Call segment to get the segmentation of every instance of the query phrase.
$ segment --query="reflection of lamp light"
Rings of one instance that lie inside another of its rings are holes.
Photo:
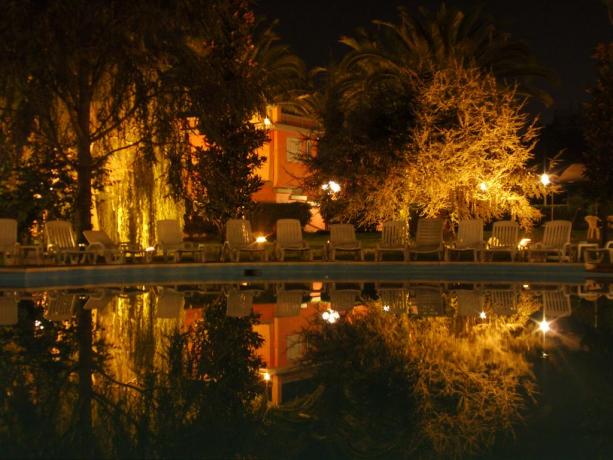
[[[263,380],[267,382],[271,380],[271,376],[269,372],[268,371],[264,371],[262,375]]]
[[[323,320],[326,321],[331,324],[335,323],[340,317],[340,314],[336,311],[331,309],[323,312],[322,315]]]
[[[484,319],[483,320],[487,318],[487,315],[485,311],[481,311],[479,315],[480,319]]]
[[[259,235],[261,236],[257,236],[255,240],[257,244],[258,243],[263,243],[267,242],[267,240],[265,236]]]
[[[268,128],[269,127],[273,124],[272,123],[269,117],[265,117],[263,121],[264,126]]]
[[[383,310],[387,312],[391,311],[390,310],[390,306],[388,305],[383,305]]]
[[[333,193],[337,193],[341,190],[341,186],[336,182],[332,180],[328,182],[321,185],[322,190],[326,191],[330,190]]]
[[[550,327],[550,323],[544,319],[539,323],[539,328],[545,335],[551,329]]]
[[[479,185],[480,190],[484,192],[487,191],[488,187],[486,183],[485,182],[481,182]]]

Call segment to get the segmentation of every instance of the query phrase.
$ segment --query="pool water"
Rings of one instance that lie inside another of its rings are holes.
[[[610,458],[613,450],[613,282],[601,279],[572,284],[549,283],[357,281],[246,282],[84,287],[74,286],[56,290],[4,290],[0,295],[0,402],[0,441],[4,458],[403,458]]]

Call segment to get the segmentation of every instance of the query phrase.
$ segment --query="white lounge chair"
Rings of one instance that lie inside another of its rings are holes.
[[[483,292],[478,289],[459,289],[454,291],[457,304],[457,312],[459,316],[470,317],[479,316],[484,310],[485,301]]]
[[[83,263],[90,261],[95,264],[96,262],[96,256],[95,252],[84,248],[79,248],[71,223],[67,221],[56,220],[46,222],[44,231],[45,239],[45,249],[48,255],[52,256],[57,263]]]
[[[430,219],[432,218],[419,218],[417,226],[417,230],[415,240],[407,249],[407,256],[410,261],[413,255],[416,257],[421,254],[436,254],[439,260],[441,260],[444,251],[443,240],[443,228],[444,220],[440,218]]]
[[[402,288],[395,288],[377,287],[377,294],[381,303],[381,305],[384,311],[398,314],[409,313],[410,302],[408,289]]]
[[[87,249],[93,253],[98,257],[103,257],[106,263],[125,263],[128,257],[134,259],[138,257],[146,258],[146,253],[140,245],[124,242],[120,243],[116,243],[109,237],[107,233],[102,230],[87,230],[82,232],[88,242]]]
[[[281,288],[277,290],[276,297],[276,303],[274,317],[294,317],[299,315],[303,299],[308,292],[302,289],[289,289]]]
[[[231,317],[243,317],[248,316],[252,313],[254,293],[253,291],[243,291],[233,287],[227,294],[227,305],[226,316]]]
[[[491,237],[489,239],[483,252],[484,259],[493,258],[495,253],[508,253],[512,262],[514,261],[518,250],[519,236],[519,225],[513,221],[498,221],[493,224]]]
[[[458,223],[458,231],[456,239],[451,246],[447,247],[445,253],[445,257],[448,262],[451,258],[452,253],[471,252],[474,262],[478,261],[483,250],[483,223],[482,219],[473,219],[469,220],[463,220]]]
[[[382,261],[385,253],[401,253],[403,260],[407,260],[407,231],[405,222],[401,221],[388,221],[383,224],[381,240],[375,247],[375,261]]]
[[[3,261],[5,265],[17,263],[20,257],[20,247],[17,238],[17,219],[3,218],[0,221],[0,253],[3,257]]]
[[[300,255],[304,255],[308,261],[314,260],[312,250],[306,241],[304,241],[302,234],[302,228],[299,220],[295,219],[279,219],[276,224],[277,234],[275,245],[275,253],[278,260],[284,261],[286,253],[289,252],[297,253]]]
[[[18,320],[18,298],[12,293],[6,292],[2,292],[0,295],[0,326],[9,326],[17,324]]]
[[[175,262],[179,262],[185,254],[190,254],[194,261],[202,261],[203,251],[197,247],[194,243],[183,241],[183,233],[177,220],[170,219],[166,220],[158,220],[156,225],[157,233],[157,247],[163,254],[164,261],[168,261],[172,255]]]
[[[543,291],[543,314],[545,319],[556,319],[561,317],[570,316],[572,312],[570,296],[561,290],[557,290],[553,291]]]
[[[332,224],[330,227],[330,240],[326,246],[326,252],[328,260],[335,261],[337,252],[353,253],[358,260],[363,261],[364,257],[363,251],[361,243],[357,240],[354,227],[350,224]]]
[[[536,256],[542,256],[546,262],[551,256],[559,261],[570,261],[569,251],[572,226],[572,222],[565,220],[554,220],[545,223],[544,233],[542,241],[536,244],[528,250],[528,260],[533,261]]]
[[[50,294],[46,312],[45,313],[46,318],[51,321],[66,321],[71,320],[76,309],[76,304],[78,300],[78,296],[74,294],[58,293]]]
[[[446,305],[442,290],[440,286],[416,285],[410,288],[411,313],[421,316],[441,316],[445,315],[446,309]]]
[[[240,219],[229,219],[226,224],[226,239],[224,243],[222,253],[223,257],[236,262],[240,261],[240,257],[241,253],[252,255],[258,255],[264,261],[268,261],[268,253],[265,245],[257,242],[252,232],[251,224],[248,220]]]
[[[517,313],[517,307],[519,295],[517,290],[512,288],[500,288],[498,289],[488,289],[486,292],[489,302],[490,307],[495,314],[502,316],[508,316]]]
[[[185,296],[180,292],[171,288],[161,287],[158,293],[157,298],[156,318],[161,319],[178,319],[185,304]]]

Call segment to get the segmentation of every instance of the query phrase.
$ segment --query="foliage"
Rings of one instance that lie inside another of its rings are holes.
[[[529,185],[530,177],[525,167],[536,133],[527,116],[522,114],[522,94],[548,98],[530,83],[533,77],[546,78],[550,74],[536,63],[525,46],[497,30],[492,21],[476,10],[468,14],[443,6],[433,14],[424,9],[414,15],[401,7],[398,23],[374,21],[377,28],[372,31],[358,30],[354,37],[344,37],[341,41],[351,49],[336,66],[330,68],[318,94],[305,102],[319,116],[324,130],[318,144],[318,159],[303,159],[313,171],[306,184],[314,194],[323,181],[333,179],[341,185],[341,192],[331,196],[319,192],[323,215],[332,218],[370,223],[392,218],[407,218],[410,210],[419,210],[426,214],[447,213],[455,219],[471,215],[492,219],[507,213],[520,216],[526,225],[538,215],[528,204],[528,197],[543,191]],[[498,153],[486,152],[475,172],[497,184],[505,183],[479,196],[468,189],[468,176],[474,174],[476,161],[463,162],[468,156],[476,160],[477,149],[470,151],[477,138],[481,143],[478,147],[491,149],[499,143]],[[472,125],[463,133],[465,120],[455,114],[468,115],[468,90],[473,88],[483,107],[476,104],[470,108]],[[454,107],[443,98],[446,91],[457,93],[452,102],[463,106]],[[463,80],[475,80],[471,88],[462,89]],[[505,193],[494,201],[489,198],[502,189]],[[454,174],[458,176],[456,183],[446,183]],[[493,172],[500,164],[504,164],[504,171]],[[445,176],[431,177],[432,172],[442,172]],[[490,120],[491,116],[500,116],[501,120]],[[503,153],[508,147],[517,151]],[[448,140],[438,131],[449,134]],[[481,141],[486,130],[488,139]],[[479,119],[482,131],[477,133]],[[442,151],[435,155],[435,147]]]
[[[611,166],[611,153],[613,149],[613,43],[598,45],[594,56],[597,66],[598,81],[590,91],[591,99],[585,106],[585,112],[584,133],[587,145],[583,160],[586,167],[585,174],[589,182],[588,194],[604,208],[610,205],[611,197],[613,193],[613,172]]]
[[[274,413],[273,417],[294,423],[303,434],[302,442],[319,445],[319,455],[358,457],[401,458],[430,457],[433,453],[442,458],[457,458],[485,451],[497,437],[509,435],[522,416],[534,388],[532,372],[522,353],[532,345],[530,332],[525,329],[530,311],[523,311],[510,323],[503,319],[467,325],[463,332],[456,333],[455,319],[449,318],[415,318],[384,313],[380,302],[374,302],[360,312],[354,312],[332,325],[320,322],[305,332],[305,339],[309,344],[304,364],[314,366],[314,380],[320,386],[313,394]]]
[[[278,219],[290,218],[299,220],[303,228],[310,221],[311,215],[310,210],[311,206],[307,203],[293,202],[291,203],[258,203],[249,216],[253,230],[268,233],[272,232]]]

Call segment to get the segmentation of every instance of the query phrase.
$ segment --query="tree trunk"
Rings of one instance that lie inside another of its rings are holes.
[[[88,84],[88,79],[85,72],[81,72],[80,77],[79,99],[77,107],[77,120],[78,126],[76,127],[77,143],[77,163],[76,167],[77,177],[77,189],[75,203],[75,228],[78,239],[82,239],[82,231],[92,229],[92,173],[93,165],[91,151],[90,117],[91,105],[91,91]]]
[[[83,309],[82,304],[78,306],[77,317],[77,335],[79,355],[78,361],[79,387],[78,412],[79,421],[78,426],[78,447],[80,450],[77,455],[82,458],[95,458],[94,454],[96,445],[93,437],[92,414],[92,404],[93,392],[92,383],[93,361],[92,338],[93,328],[91,311]]]

